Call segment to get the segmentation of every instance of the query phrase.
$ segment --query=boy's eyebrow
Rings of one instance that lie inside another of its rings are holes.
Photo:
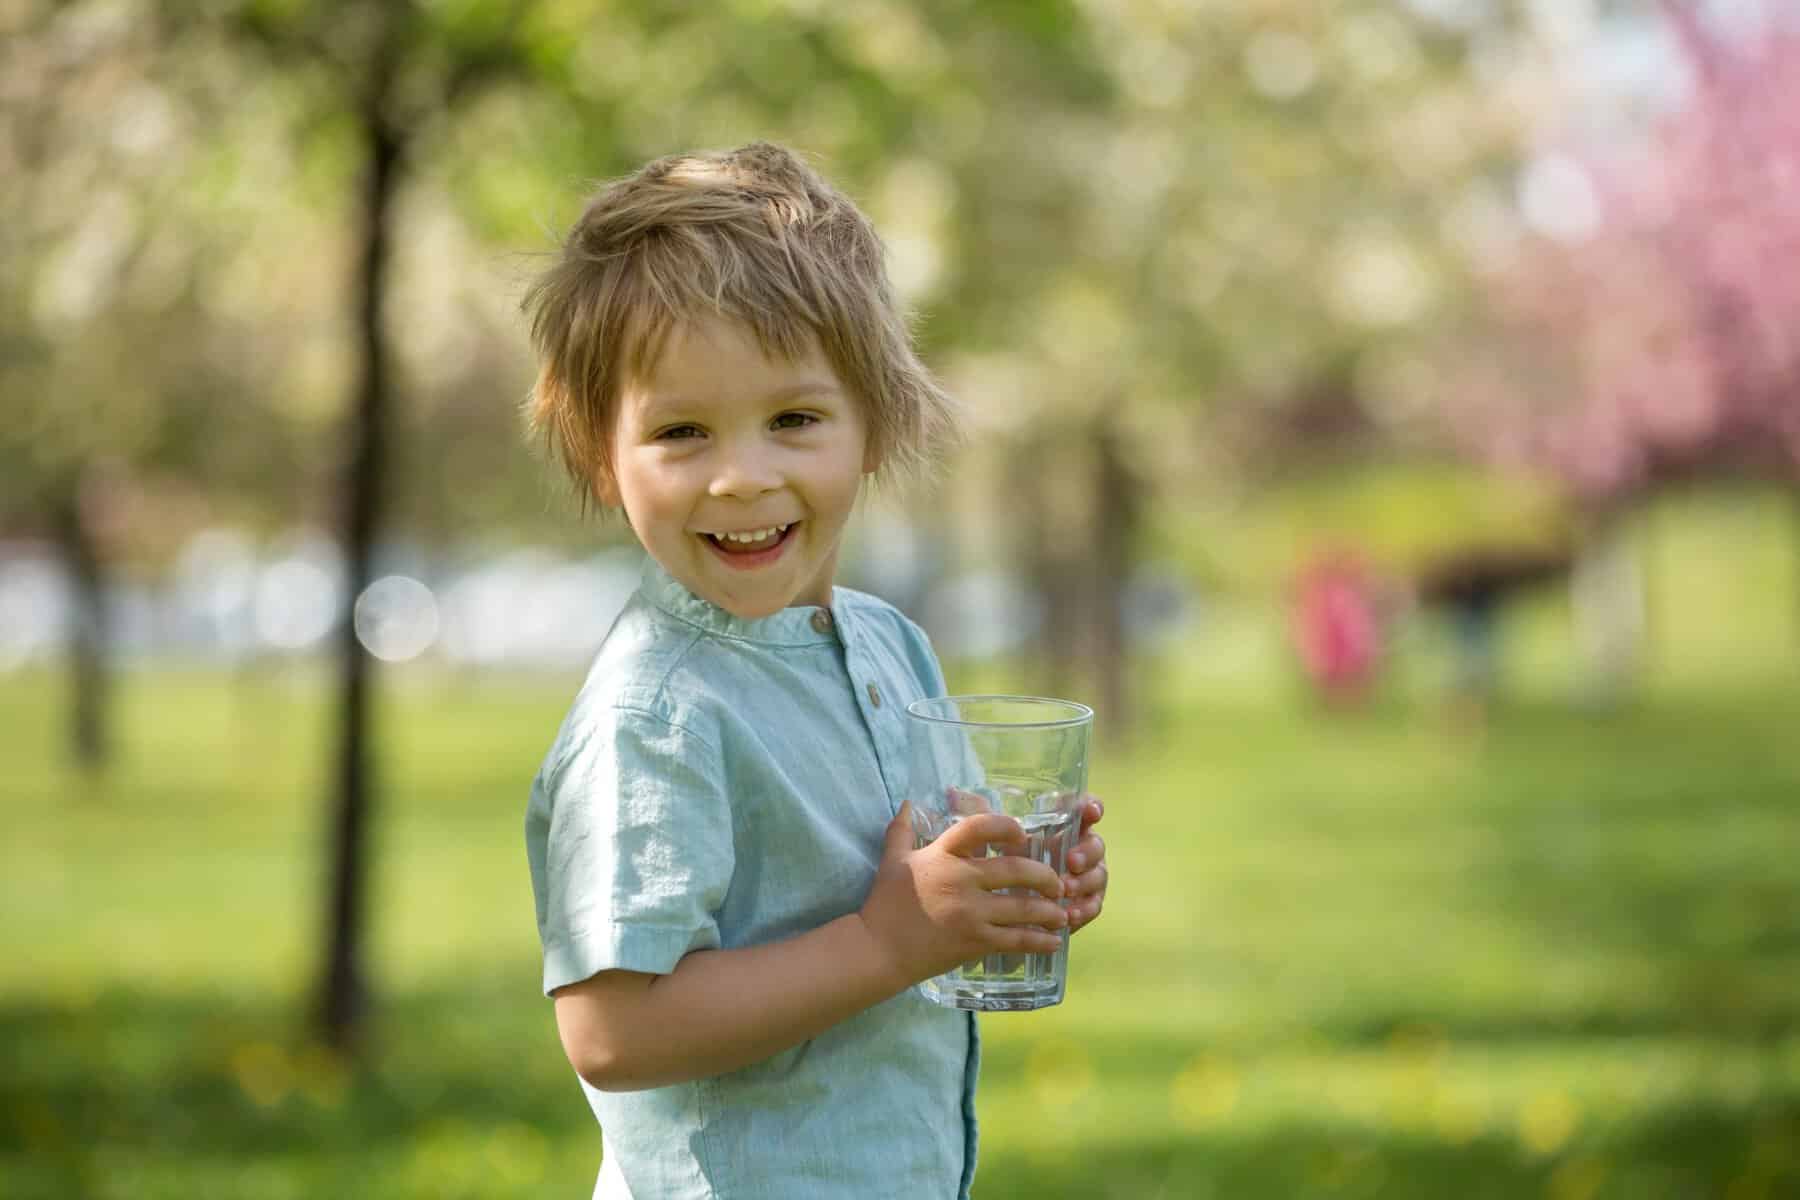
[[[841,390],[837,384],[823,380],[808,380],[779,387],[765,394],[762,399],[764,404],[789,400],[805,395],[820,394],[838,394]],[[706,402],[677,395],[658,395],[651,399],[642,412],[645,420],[660,419],[670,414],[688,411],[705,406]]]

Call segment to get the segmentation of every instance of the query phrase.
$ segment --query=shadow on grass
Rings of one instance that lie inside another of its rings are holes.
[[[302,1015],[294,1005],[210,994],[176,997],[113,989],[80,1006],[12,1005],[0,1010],[0,1056],[8,1065],[0,1090],[0,1195],[66,1198],[118,1194],[182,1195],[182,1163],[288,1162],[295,1178],[369,1177],[446,1131],[463,1131],[479,1146],[484,1131],[525,1128],[534,1140],[584,1146],[589,1172],[599,1156],[599,1135],[556,1041],[551,1011],[494,990],[418,994],[396,999],[371,1032],[365,1065],[357,1067],[295,1037]],[[448,1191],[427,1187],[417,1195],[510,1195],[461,1180]],[[124,1167],[150,1180],[140,1189],[122,1189],[109,1176]],[[262,1195],[288,1195],[293,1189],[272,1185]],[[187,1194],[252,1194],[199,1188]]]
[[[1511,1200],[1518,1197],[1547,1197],[1551,1200],[1679,1200],[1721,1197],[1771,1199],[1800,1195],[1800,1166],[1790,1140],[1800,1129],[1800,1098],[1789,1098],[1784,1106],[1744,1115],[1696,1105],[1554,1155],[1533,1156],[1509,1140],[1483,1139],[1460,1145],[1375,1131],[1296,1123],[1265,1128],[1230,1137],[1205,1136],[1098,1147],[1073,1147],[1063,1154],[984,1154],[976,1194],[979,1200],[1077,1196],[1099,1200],[1235,1200],[1247,1197],[1287,1200],[1361,1198],[1388,1200]]]
[[[599,1137],[559,1051],[547,1007],[521,1003],[509,986],[398,996],[372,1036],[368,1067],[353,1070],[290,1038],[299,1015],[283,1003],[204,994],[180,998],[114,989],[77,1008],[17,1004],[0,1010],[0,1194],[15,1198],[150,1197],[371,1195],[404,1197],[586,1195],[599,1151]],[[1065,1121],[1039,1145],[986,1141],[976,1193],[982,1200],[1056,1196],[1153,1198],[1258,1197],[1548,1197],[1552,1200],[1703,1197],[1764,1200],[1800,1192],[1800,1098],[1789,1077],[1733,1108],[1711,1097],[1589,1132],[1543,1155],[1530,1155],[1508,1132],[1446,1140],[1405,1129],[1305,1113],[1170,1136],[1167,1123],[1147,1123],[1140,1137],[1112,1143]],[[1112,1035],[1090,1044],[1101,1073],[1098,1103],[1123,1105],[1167,1089],[1171,1072],[1200,1049],[1198,1041]],[[1592,1023],[1455,1024],[1444,1031],[1460,1045],[1530,1040],[1552,1051],[1562,1035],[1623,1039],[1682,1035],[1668,1024],[1597,1017]],[[1016,1085],[1028,1071],[1028,1045],[996,1038],[983,1073],[988,1084]],[[1320,1031],[1326,1043],[1383,1039],[1421,1023],[1409,1015]],[[483,1147],[505,1146],[507,1131],[523,1131],[536,1148],[523,1167],[497,1172]],[[424,1153],[447,1142],[468,1153]]]
[[[1378,1045],[1421,1036],[1459,1043],[1498,1047],[1529,1044],[1549,1047],[1560,1041],[1598,1041],[1643,1038],[1687,1038],[1768,1050],[1800,1032],[1800,1015],[1790,1004],[1711,1011],[1658,1012],[1648,1009],[1632,1012],[1603,1009],[1556,1013],[1468,1013],[1452,1017],[1424,1011],[1398,1011],[1325,1022],[1317,1031],[1327,1043],[1350,1046]]]

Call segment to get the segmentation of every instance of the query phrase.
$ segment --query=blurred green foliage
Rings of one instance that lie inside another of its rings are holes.
[[[1785,601],[1753,507],[1695,496],[1648,513],[1653,590],[1671,631],[1641,705],[1585,718],[1562,702],[1573,675],[1553,610],[1521,610],[1514,695],[1480,733],[1458,725],[1432,703],[1430,639],[1408,645],[1402,679],[1368,711],[1329,718],[1287,703],[1277,631],[1264,631],[1267,654],[1226,662],[1245,632],[1224,621],[1196,628],[1152,675],[1154,707],[1137,748],[1104,752],[1093,768],[1115,878],[1105,919],[1076,940],[1068,1003],[1035,1015],[986,1017],[979,1195],[1363,1197],[1536,1196],[1573,1200],[1792,1195],[1800,1180],[1800,880],[1790,866],[1800,833],[1791,642],[1768,646]],[[576,681],[452,675],[425,668],[398,673],[377,717],[389,796],[379,824],[373,963],[382,995],[365,1068],[353,1070],[297,1035],[315,944],[319,778],[329,720],[321,681],[302,670],[128,677],[118,772],[85,786],[53,754],[49,677],[0,679],[0,799],[13,819],[0,860],[0,895],[16,945],[0,967],[0,1189],[17,1197],[526,1196],[588,1188],[600,1145],[542,1000],[520,825],[525,789]],[[953,689],[1007,683],[1004,664],[950,664]],[[1735,623],[1715,620],[1718,589],[1764,590]],[[1702,546],[1709,571],[1679,569]]]
[[[1135,466],[1166,503],[1188,508],[1237,474],[1237,443],[1217,435],[1225,413],[1253,426],[1323,379],[1354,381],[1355,403],[1417,425],[1424,345],[1467,290],[1455,216],[1503,175],[1529,123],[1507,90],[1468,68],[1476,55],[1507,80],[1524,64],[1531,34],[1508,12],[1463,27],[1375,0],[1329,6],[1029,3],[595,3],[577,0],[379,5],[360,0],[234,0],[204,4],[17,4],[2,13],[14,86],[0,104],[0,166],[19,181],[0,232],[0,328],[29,352],[0,359],[0,395],[27,419],[0,432],[0,522],[27,522],[35,500],[96,459],[128,474],[141,517],[126,536],[144,560],[167,559],[172,531],[220,520],[267,526],[331,514],[340,424],[355,364],[351,274],[364,132],[354,119],[385,21],[398,59],[386,118],[405,139],[387,316],[402,381],[391,526],[438,543],[524,533],[540,541],[583,537],[520,439],[516,404],[532,377],[513,304],[593,181],[678,150],[770,138],[794,144],[863,203],[887,237],[899,289],[920,312],[927,355],[979,412],[976,471],[1030,428],[1069,442],[1103,415],[1127,438]]]

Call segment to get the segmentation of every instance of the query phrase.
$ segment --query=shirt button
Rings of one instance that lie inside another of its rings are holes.
[[[818,609],[811,618],[812,627],[819,633],[829,632],[832,626],[832,618],[830,612],[825,609]]]
[[[880,692],[875,684],[872,682],[867,685],[867,691],[871,704],[875,707],[879,708],[882,703]]]

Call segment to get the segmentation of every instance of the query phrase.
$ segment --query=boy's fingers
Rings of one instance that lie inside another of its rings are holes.
[[[1070,917],[1070,931],[1075,932],[1089,924],[1099,916],[1103,902],[1098,898],[1077,905],[1072,905],[1069,911]]]
[[[1080,898],[1102,893],[1105,889],[1108,878],[1108,868],[1102,862],[1092,870],[1063,877],[1065,895],[1070,898]]]
[[[891,820],[885,831],[883,846],[883,858],[893,858],[902,856],[913,849],[915,837],[910,820],[910,801],[903,801],[899,811]]]
[[[1059,929],[1068,923],[1068,914],[1059,904],[1033,896],[1015,896],[993,895],[982,911],[982,916],[991,924],[1005,926],[1028,925]]]
[[[1062,948],[1062,936],[1060,932],[1047,932],[1028,925],[990,926],[987,941],[1001,952],[1020,953],[1055,953]]]
[[[1088,835],[1080,840],[1068,855],[1067,863],[1071,873],[1078,873],[1088,870],[1103,860],[1105,847],[1103,839],[1098,835]]]
[[[965,857],[984,857],[990,845],[1024,845],[1027,840],[1023,829],[1015,818],[999,813],[984,813],[966,817],[952,825],[936,842],[949,852]]]
[[[1034,860],[1016,856],[1004,856],[980,861],[976,865],[982,887],[990,891],[1012,888],[1027,888],[1054,900],[1062,898],[1064,890],[1061,878],[1049,865]]]
[[[1084,835],[1090,827],[1100,821],[1104,814],[1104,802],[1097,797],[1088,794],[1081,809],[1080,830]]]

